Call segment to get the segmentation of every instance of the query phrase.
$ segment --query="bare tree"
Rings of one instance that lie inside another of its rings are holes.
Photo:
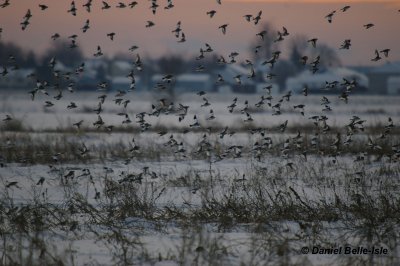
[[[318,44],[316,48],[312,51],[312,55],[313,57],[320,56],[320,66],[323,67],[336,67],[341,66],[341,62],[339,57],[335,49],[326,44],[321,43],[323,44]]]
[[[307,42],[309,38],[305,35],[301,34],[297,34],[290,39],[288,43],[289,57],[289,59],[297,69],[298,72],[302,69],[303,65],[301,62],[301,58],[307,54],[308,50],[308,44]]]
[[[314,48],[310,42],[309,43],[309,39],[306,35],[301,34],[293,36],[290,41],[288,45],[289,55],[289,60],[296,66],[299,71],[303,67],[300,59],[304,56],[307,56],[311,60],[315,59],[318,56],[320,56],[320,60],[319,67],[336,67],[341,65],[339,57],[335,49],[328,45],[323,43],[317,42]]]
[[[278,49],[278,44],[274,41],[276,37],[278,31],[276,29],[270,22],[266,22],[261,25],[258,36],[256,35],[249,48],[253,56],[253,60],[256,61],[260,60],[264,60],[271,57],[273,52]],[[255,52],[258,45],[257,53]]]
[[[181,56],[177,55],[169,55],[171,56],[167,56],[161,57],[158,61],[158,70],[163,74],[171,74],[175,75],[180,74],[185,71],[185,61]]]
[[[79,64],[82,63],[83,59],[84,59],[82,50],[78,47],[74,48],[68,48],[70,47],[70,43],[68,41],[64,40],[57,40],[46,54],[42,60],[43,64],[48,64],[49,60],[53,57],[54,57],[60,62],[66,66],[69,67],[75,67]]]

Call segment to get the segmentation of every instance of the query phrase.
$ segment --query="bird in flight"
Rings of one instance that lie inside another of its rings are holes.
[[[103,1],[102,2],[103,5],[101,9],[104,10],[110,9],[111,7],[107,2]]]
[[[10,5],[10,0],[5,0],[4,3],[3,2],[0,6],[1,8],[5,8]]]
[[[147,21],[146,28],[149,28],[154,26],[155,24],[155,23],[151,21]]]
[[[112,42],[114,39],[115,33],[113,32],[109,33],[108,32],[107,37],[109,37],[111,40]]]
[[[260,10],[257,15],[253,18],[254,24],[257,25],[261,19],[262,11]]]
[[[89,14],[91,11],[92,1],[94,0],[88,0],[84,5],[83,3],[83,8],[84,6],[86,10]]]
[[[75,5],[75,1],[72,1],[70,7],[70,9],[66,12],[73,14],[71,15],[76,16],[77,9]]]
[[[43,11],[47,9],[48,7],[48,6],[43,4],[39,4],[39,8]]]
[[[219,25],[219,29],[221,29],[223,34],[226,34],[226,31],[229,24],[224,24],[220,26]]]
[[[329,21],[327,22],[332,23],[333,17],[336,12],[336,10],[335,10],[331,12],[327,15],[324,17]]]
[[[346,12],[349,8],[350,9],[351,6],[347,5],[342,8],[341,9],[342,12]]]
[[[388,49],[384,49],[379,52],[382,53],[383,53],[386,58],[389,56],[390,49],[386,48]]]
[[[374,24],[373,23],[370,23],[363,25],[365,28],[366,29],[368,29],[374,26]]]
[[[375,62],[378,61],[382,59],[379,54],[378,50],[375,50],[375,57],[370,60]]]
[[[210,19],[211,17],[212,19],[217,12],[215,10],[211,10],[205,13],[208,15],[209,15]]]
[[[313,38],[307,41],[307,42],[311,43],[314,48],[316,48],[316,44],[318,40],[318,38]]]

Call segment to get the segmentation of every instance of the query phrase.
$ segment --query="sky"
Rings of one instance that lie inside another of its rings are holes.
[[[216,53],[226,57],[231,51],[239,52],[239,60],[249,58],[251,45],[264,22],[270,22],[279,30],[286,26],[290,34],[282,43],[281,50],[285,51],[285,45],[295,36],[300,34],[312,38],[318,38],[318,42],[327,44],[336,49],[344,65],[371,65],[378,64],[372,61],[375,49],[391,49],[390,57],[378,63],[400,60],[400,35],[397,30],[400,23],[400,1],[319,0],[222,0],[222,5],[218,5],[215,0],[173,0],[175,7],[165,11],[166,0],[159,0],[160,7],[155,16],[151,12],[149,0],[138,0],[138,5],[134,8],[119,9],[115,8],[117,1],[108,1],[113,7],[108,10],[101,10],[101,1],[93,0],[92,13],[87,13],[82,6],[87,0],[76,0],[77,16],[72,16],[68,11],[71,1],[29,0],[20,1],[10,0],[11,5],[0,9],[0,26],[3,30],[1,41],[13,42],[27,49],[32,49],[41,54],[45,54],[52,45],[51,35],[57,32],[65,38],[73,34],[79,35],[77,42],[87,56],[92,56],[96,51],[97,44],[101,46],[104,53],[111,56],[117,53],[128,52],[128,48],[133,45],[139,46],[138,52],[142,58],[149,57],[155,58],[163,55],[176,54],[187,56],[195,56],[199,54],[199,50],[206,43],[210,44]],[[181,21],[181,27],[186,36],[186,43],[178,43],[172,32],[178,21]],[[263,13],[258,27],[242,18],[246,14],[257,14],[261,9]],[[29,8],[32,14],[31,23],[25,31],[21,30],[20,24]],[[352,39],[352,45],[349,51],[337,49],[345,39]],[[333,10],[337,10],[332,23],[328,23],[325,16]],[[88,18],[90,21],[90,29],[84,34],[81,29]],[[226,35],[222,34],[218,27],[223,24],[229,24]],[[208,18],[206,11],[217,10],[215,18]],[[49,5],[48,9],[42,12],[38,7],[39,3]],[[154,21],[155,27],[145,28],[147,20]],[[105,36],[111,32],[116,33],[114,42]],[[351,5],[350,9],[344,13],[339,10],[345,5]],[[367,30],[362,25],[372,22],[375,26]]]

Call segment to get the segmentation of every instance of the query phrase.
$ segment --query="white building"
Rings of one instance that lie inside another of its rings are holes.
[[[391,76],[393,77],[389,77],[387,81],[388,85],[387,83],[388,88],[387,89],[387,93],[390,95],[399,95],[400,93],[400,76]]]
[[[182,74],[178,75],[172,79],[171,83],[168,84],[162,81],[162,77],[165,75],[157,74],[152,76],[152,86],[154,87],[158,83],[165,83],[169,87],[173,88],[177,92],[181,93],[188,92],[209,91],[213,91],[214,87],[213,83],[209,74]]]
[[[346,68],[330,68],[323,72],[318,72],[314,74],[310,71],[306,70],[302,72],[298,75],[294,77],[288,78],[286,82],[286,89],[296,93],[300,94],[305,86],[309,87],[309,92],[325,93],[329,90],[325,89],[326,86],[326,82],[331,83],[336,81],[342,83],[344,78],[349,81],[356,80],[359,88],[366,89],[369,87],[369,82],[367,76],[353,70]]]
[[[125,90],[125,91],[130,89],[131,85],[131,79],[125,76],[118,76],[111,78],[111,86],[112,90],[116,91],[117,90],[121,90],[121,91]],[[135,77],[135,88],[132,90],[142,90],[141,81],[140,77]]]
[[[7,70],[10,72],[5,76],[0,76],[0,88],[3,89],[21,88],[25,89],[31,87],[29,86],[33,86],[34,82],[32,81],[33,80],[26,77],[30,74],[35,72],[34,71],[33,69],[19,69],[17,70]]]
[[[233,64],[229,64],[222,70],[217,73],[222,76],[225,81],[218,86],[229,86],[232,92],[245,93],[256,93],[257,89],[256,83],[252,79],[248,77],[250,73],[250,69],[245,68],[239,65]],[[240,75],[240,85],[234,78]]]

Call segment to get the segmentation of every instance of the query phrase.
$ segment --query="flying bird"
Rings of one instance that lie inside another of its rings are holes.
[[[375,62],[378,61],[382,59],[379,54],[378,50],[375,50],[375,57],[370,60]]]
[[[219,29],[221,29],[223,34],[226,34],[226,31],[229,24],[224,24],[220,26],[219,25]]]
[[[102,50],[100,46],[97,46],[97,52],[93,54],[93,56],[98,57],[102,56],[103,55]]]
[[[255,25],[257,25],[259,22],[261,18],[262,12],[261,10],[260,10],[257,15],[257,17],[256,15],[253,19]]]
[[[307,42],[311,43],[314,48],[316,48],[316,43],[317,45],[318,38],[313,38],[307,41]]]
[[[89,23],[90,25],[90,23],[89,19],[87,19],[84,25],[81,29],[82,29],[83,33],[87,33],[86,32],[90,27]]]
[[[346,12],[349,8],[350,9],[351,6],[347,5],[342,8],[341,9],[342,12]]]
[[[386,48],[388,49],[384,49],[379,52],[382,53],[383,53],[386,58],[389,56],[390,49]]]
[[[117,6],[115,7],[118,8],[126,8],[126,4],[122,2],[119,2]]]
[[[109,33],[108,32],[107,37],[109,37],[111,40],[112,42],[114,39],[115,33],[113,32]]]
[[[341,45],[339,49],[349,49],[351,45],[351,41],[350,39],[346,39],[346,41],[345,39],[342,45]]]
[[[4,3],[3,2],[0,6],[1,8],[5,8],[10,5],[10,0],[5,0]]]
[[[134,8],[138,3],[137,1],[132,1],[132,2],[128,4],[130,8]]]
[[[260,32],[255,35],[258,36],[263,40],[264,40],[264,37],[267,33],[268,32],[264,30]]]
[[[112,8],[111,7],[107,2],[103,1],[102,2],[103,5],[101,9],[104,10]]]
[[[43,4],[39,4],[39,7],[42,11],[47,9],[48,7],[48,6]]]
[[[71,15],[76,16],[77,9],[75,5],[75,1],[72,1],[70,7],[70,9],[66,12],[73,14]]]
[[[253,16],[251,14],[248,14],[243,16],[244,17],[246,21],[250,22]]]
[[[92,1],[94,0],[89,0],[82,6],[85,7],[86,10],[89,14],[91,11]]]
[[[155,23],[151,21],[147,21],[147,23],[145,27],[148,28],[152,27],[156,24]]]
[[[329,21],[327,22],[332,23],[333,17],[336,12],[335,10],[331,12],[327,15],[324,17]]]
[[[363,27],[366,27],[364,28],[368,29],[374,26],[374,24],[370,23],[363,25]]]
[[[53,40],[55,40],[59,38],[61,36],[57,33],[56,33],[52,35],[51,38]]]
[[[208,15],[209,15],[210,19],[211,17],[212,19],[217,12],[215,10],[211,10],[205,13]]]

